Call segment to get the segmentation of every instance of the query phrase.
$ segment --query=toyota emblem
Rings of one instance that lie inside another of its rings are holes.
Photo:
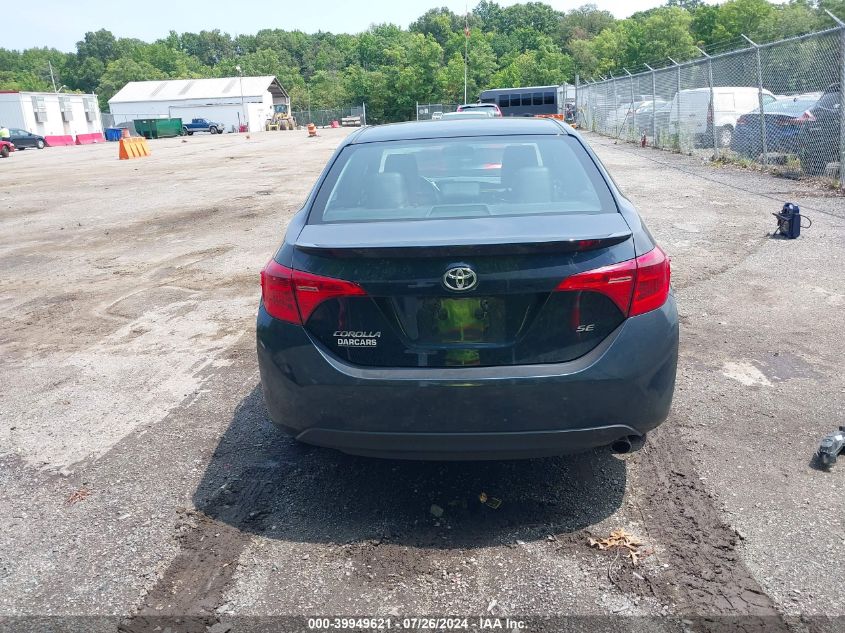
[[[467,266],[463,265],[450,268],[444,274],[442,278],[442,283],[448,290],[460,292],[472,290],[478,284],[478,277],[474,270]]]

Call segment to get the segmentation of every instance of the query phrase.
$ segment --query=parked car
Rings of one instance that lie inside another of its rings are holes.
[[[809,100],[794,98],[790,100],[778,100],[765,106],[763,117],[766,131],[766,151],[798,154],[800,150],[799,132],[810,116],[809,111],[815,104],[817,100]],[[759,107],[738,119],[732,138],[730,148],[743,156],[757,159],[762,152],[762,136]]]
[[[840,83],[835,83],[828,87],[818,101],[808,110],[806,119],[799,130],[799,154],[803,172],[809,175],[818,175],[823,174],[828,164],[840,161],[840,110],[841,106]]]
[[[678,344],[678,316],[670,285],[670,261],[587,144],[572,128],[552,118],[461,119],[449,125],[414,122],[364,128],[349,135],[335,152],[302,209],[292,219],[279,249],[261,273],[262,296],[257,319],[257,356],[270,419],[300,441],[363,455],[416,459],[494,459],[566,454],[608,444],[624,453],[667,417],[674,389]]]
[[[16,148],[20,150],[28,148],[32,148],[43,149],[47,144],[44,137],[21,129],[11,128],[10,131],[10,136],[8,140],[14,144]]]
[[[650,100],[638,101],[622,105],[608,114],[607,122],[607,126],[611,128],[621,129],[627,126],[632,126],[635,122],[638,130],[645,129],[650,129],[652,112],[653,112],[656,104],[658,108],[667,103],[662,100]]]
[[[0,140],[0,157],[5,158],[9,157],[10,154],[16,150],[15,146],[12,142],[5,140]]]
[[[680,133],[692,136],[696,146],[712,147],[714,132],[719,147],[730,147],[734,130],[740,116],[760,106],[758,89],[754,87],[714,87],[713,92],[715,108],[710,105],[710,88],[687,89],[674,94],[669,115],[669,122],[677,128]],[[764,89],[763,94],[764,107],[778,99],[769,91]]]
[[[183,124],[184,134],[191,135],[196,132],[207,132],[211,134],[224,133],[224,125],[220,123],[215,122],[202,118],[193,118],[191,122]]]
[[[471,104],[465,104],[458,106],[457,110],[458,112],[477,111],[485,111],[490,113],[490,116],[497,117],[503,117],[502,112],[498,105],[494,103],[475,103]]]

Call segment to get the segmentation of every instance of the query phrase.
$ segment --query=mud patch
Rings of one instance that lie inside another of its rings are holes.
[[[733,630],[754,631],[788,631],[774,604],[741,561],[737,550],[739,538],[736,531],[722,522],[713,500],[699,478],[686,448],[670,435],[671,429],[662,427],[650,435],[650,442],[631,459],[637,463],[632,480],[638,491],[636,504],[643,517],[648,541],[661,544],[656,570],[651,572],[640,570],[638,579],[631,571],[618,575],[617,586],[626,592],[646,597],[653,597],[670,606],[675,615],[714,617],[714,626],[707,630],[724,630],[725,620],[721,616],[736,616],[739,628]]]
[[[231,525],[216,521],[200,513],[183,511],[178,527],[180,550],[158,582],[147,595],[135,615],[121,623],[118,629],[119,633],[145,633],[160,629],[164,623],[177,627],[182,633],[206,633],[207,628],[218,622],[215,611],[219,605],[237,567],[237,560],[249,540],[247,535],[236,526],[248,521],[249,517],[231,513]],[[226,506],[222,503],[221,512],[226,513]]]

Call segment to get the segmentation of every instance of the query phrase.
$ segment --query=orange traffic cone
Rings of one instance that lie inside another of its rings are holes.
[[[309,123],[307,126],[308,134],[309,137],[316,137],[317,135],[316,127],[313,123]]]

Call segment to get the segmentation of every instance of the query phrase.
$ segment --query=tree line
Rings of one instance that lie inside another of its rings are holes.
[[[20,51],[0,48],[0,89],[46,91],[63,86],[66,91],[97,92],[104,112],[108,101],[127,81],[234,76],[238,64],[245,75],[276,75],[289,92],[295,109],[340,107],[366,102],[370,122],[401,121],[413,117],[415,103],[457,103],[463,101],[465,28],[468,24],[468,95],[471,102],[486,88],[572,83],[577,72],[583,80],[664,63],[669,56],[680,62],[700,56],[699,47],[711,53],[743,47],[743,34],[761,43],[835,26],[824,8],[845,20],[845,0],[794,0],[778,5],[765,0],[732,0],[716,5],[697,0],[669,0],[665,4],[617,21],[611,13],[590,4],[563,13],[539,1],[503,7],[489,0],[481,0],[466,17],[444,8],[431,8],[405,29],[392,24],[376,24],[360,34],[307,33],[280,29],[263,29],[252,35],[231,36],[218,30],[174,33],[152,43],[116,36],[106,29],[86,33],[72,53],[50,48],[32,48]]]

